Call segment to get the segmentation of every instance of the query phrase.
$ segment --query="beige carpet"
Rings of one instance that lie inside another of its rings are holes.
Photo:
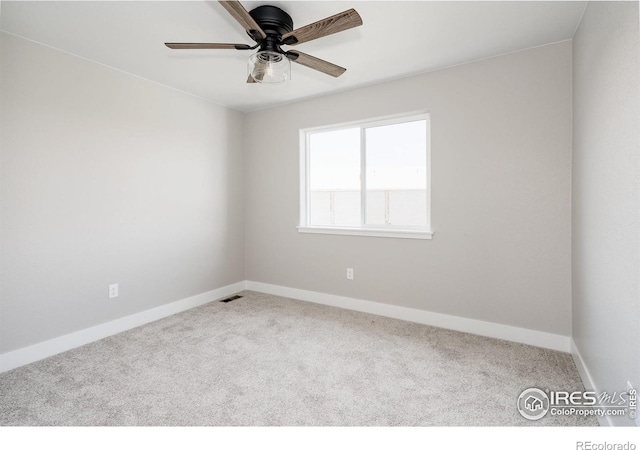
[[[243,298],[227,303],[214,302],[0,375],[0,425],[389,425],[394,426],[475,425],[598,425],[595,418],[550,417],[532,423],[520,416],[515,406],[521,390],[532,386],[553,389],[579,390],[584,388],[569,354],[329,307],[246,291]]]

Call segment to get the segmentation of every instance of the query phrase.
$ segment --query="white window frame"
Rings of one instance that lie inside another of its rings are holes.
[[[433,233],[431,226],[431,147],[430,114],[424,111],[333,125],[310,128],[300,130],[300,220],[297,228],[300,233],[329,234],[382,237],[421,239],[432,239]],[[426,211],[426,227],[366,225],[366,154],[365,129],[375,127],[410,122],[425,119],[427,128],[426,153],[426,176],[427,180]],[[361,135],[360,141],[361,181],[361,227],[325,226],[310,225],[309,194],[308,175],[310,170],[309,163],[309,149],[310,135],[317,132],[336,131],[359,127]]]

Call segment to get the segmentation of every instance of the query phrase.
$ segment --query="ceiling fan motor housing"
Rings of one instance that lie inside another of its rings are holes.
[[[277,7],[269,5],[262,5],[250,11],[249,13],[267,35],[282,35],[291,32],[293,29],[293,21],[290,15],[281,9]]]

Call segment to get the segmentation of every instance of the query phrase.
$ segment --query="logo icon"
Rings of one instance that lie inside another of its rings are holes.
[[[543,391],[537,388],[528,388],[521,393],[517,401],[517,407],[520,414],[525,418],[531,420],[538,420],[544,417],[549,410],[550,401],[548,395]]]

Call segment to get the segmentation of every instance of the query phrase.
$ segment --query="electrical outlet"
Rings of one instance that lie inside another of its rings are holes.
[[[118,297],[119,293],[119,289],[118,284],[110,284],[108,288],[108,293],[109,299],[115,298]]]
[[[354,272],[353,268],[347,268],[347,274],[346,276],[348,280],[353,280],[354,278]]]

